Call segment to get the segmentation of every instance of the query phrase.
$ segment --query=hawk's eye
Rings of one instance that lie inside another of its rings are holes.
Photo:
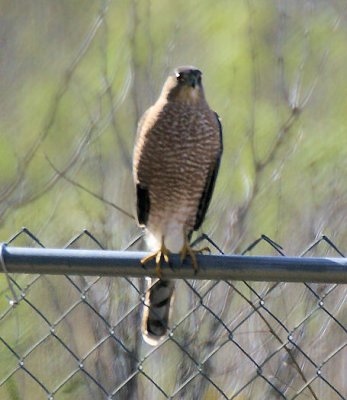
[[[184,83],[185,79],[183,75],[179,73],[179,74],[176,75],[177,81],[182,83],[183,81]]]
[[[199,75],[197,79],[198,84],[200,85],[201,83],[201,75]]]

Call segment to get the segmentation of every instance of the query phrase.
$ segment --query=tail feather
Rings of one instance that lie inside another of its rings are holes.
[[[171,312],[171,307],[173,299],[174,285],[174,281],[156,279],[155,281],[149,278],[147,280],[148,284],[145,299],[145,304],[143,308],[142,329],[143,338],[149,345],[157,345],[165,336],[167,334],[169,319]]]

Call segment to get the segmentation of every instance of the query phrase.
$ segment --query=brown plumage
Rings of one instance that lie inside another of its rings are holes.
[[[142,261],[146,262],[150,258],[156,258],[157,270],[159,275],[162,256],[167,261],[170,252],[180,253],[183,259],[188,253],[193,259],[193,265],[197,266],[195,256],[188,243],[191,233],[200,227],[204,219],[213,191],[222,153],[222,134],[221,127],[217,114],[210,109],[206,101],[201,80],[201,72],[193,67],[180,67],[167,79],[157,102],[145,112],[139,124],[134,153],[133,170],[137,196],[137,212],[139,224],[146,227],[148,234],[148,240],[155,253]],[[145,303],[142,329],[145,340],[151,344],[156,344],[167,333],[170,308],[174,287],[173,282],[160,280],[150,281]]]

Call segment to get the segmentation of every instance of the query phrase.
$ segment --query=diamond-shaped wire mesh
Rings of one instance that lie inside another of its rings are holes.
[[[347,337],[346,286],[333,284],[280,283],[177,280],[174,310],[168,337],[156,347],[150,347],[142,340],[140,329],[144,284],[142,279],[68,276],[12,275],[11,280],[18,298],[18,303],[11,302],[11,293],[2,273],[0,305],[0,399],[72,399],[329,399],[347,399]],[[342,252],[325,236],[304,250],[301,256],[343,256]],[[284,250],[269,238],[263,235],[247,248],[243,254],[256,254],[285,255]],[[103,245],[86,230],[67,243],[67,248],[85,247],[103,249]],[[30,231],[24,229],[9,241],[9,245],[44,246]]]

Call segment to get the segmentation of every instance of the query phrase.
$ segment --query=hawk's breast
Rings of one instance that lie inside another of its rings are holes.
[[[158,115],[157,119],[146,138],[145,144],[145,153],[142,157],[141,170],[141,181],[146,183],[149,189],[150,209],[147,228],[158,242],[164,236],[165,244],[171,251],[176,252],[182,248],[185,233],[192,231],[194,226],[198,207],[211,166],[215,161],[220,148],[219,130],[211,122],[211,113],[210,109],[187,107],[180,104],[167,104]]]

